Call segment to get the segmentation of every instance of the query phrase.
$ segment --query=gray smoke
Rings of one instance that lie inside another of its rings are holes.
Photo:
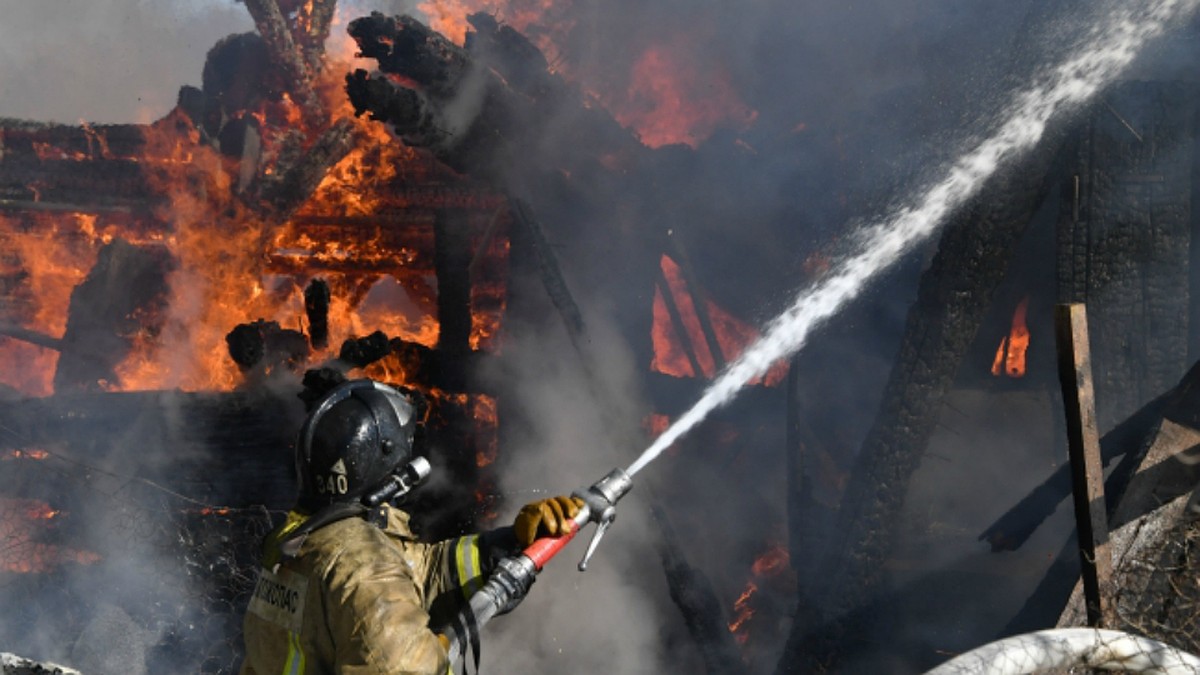
[[[185,84],[199,85],[205,55],[216,41],[231,33],[253,30],[253,24],[244,6],[229,0],[188,0],[177,2],[156,2],[152,0],[62,0],[54,3],[2,0],[0,4],[0,117],[5,117],[76,124],[81,120],[93,123],[146,123],[159,118],[174,106],[179,87]]]
[[[668,44],[677,62],[696,67],[690,103],[704,102],[706,77],[727,87],[758,117],[748,126],[734,118],[691,150],[664,148],[660,170],[635,199],[658,204],[689,232],[694,267],[715,302],[746,321],[760,323],[776,313],[805,280],[812,254],[851,235],[850,223],[875,216],[935,160],[944,160],[973,123],[998,109],[1013,45],[1028,19],[1033,0],[873,0],[855,3],[580,0],[564,2],[549,18],[573,26],[560,52],[561,66],[589,90],[628,106],[633,67],[651,46]],[[665,456],[641,474],[587,574],[574,571],[583,541],[553,561],[521,608],[486,629],[484,666],[496,672],[698,673],[696,653],[667,594],[647,505],[662,502],[680,534],[685,555],[711,578],[727,613],[749,579],[749,563],[772,541],[784,542],[787,517],[782,405],[735,405],[727,419],[701,429],[678,456]],[[169,111],[181,84],[198,85],[206,51],[226,34],[254,30],[245,7],[231,0],[154,1],[148,0],[0,0],[0,117],[76,122],[148,122]],[[529,491],[568,492],[630,462],[649,440],[639,425],[650,406],[639,382],[647,367],[613,328],[614,317],[648,307],[615,307],[590,294],[587,282],[567,277],[586,313],[595,378],[586,372],[555,316],[536,326],[507,325],[503,367],[486,375],[504,387],[503,405],[525,418],[520,434],[506,440],[501,490],[511,494],[499,520],[511,518]],[[806,421],[831,438],[829,483],[848,467],[863,430],[870,422],[926,249],[865,295],[833,344],[813,345],[831,356],[799,377],[819,383],[826,414]],[[958,512],[973,524],[986,521],[1040,478],[1022,470],[1039,456],[1038,439],[1012,451],[1018,440],[989,443],[986,470],[971,460],[918,478],[912,520],[937,521],[930,512]],[[748,647],[747,672],[771,672],[794,606],[793,594],[763,587],[766,603],[748,626],[776,642]],[[7,630],[28,638],[29,655],[104,664],[94,646],[64,644],[48,617],[37,631]],[[909,610],[913,639],[930,641],[926,660],[961,620],[939,606]],[[927,569],[949,566],[987,550],[965,528],[959,545],[928,557]],[[101,639],[131,619],[100,596],[87,635]],[[600,258],[582,235],[553,241],[567,268]],[[175,561],[139,549],[140,563],[129,566],[122,592]],[[350,2],[355,12],[407,13],[417,2]],[[156,588],[164,603],[194,602],[182,589]],[[139,518],[116,513],[117,524],[100,522],[125,536]],[[112,459],[123,471],[135,466],[140,455],[133,448]],[[1161,60],[1177,70],[1188,50],[1162,50]],[[912,560],[929,553],[918,536],[901,551]],[[994,608],[977,629],[982,634],[1004,620]],[[900,582],[921,578],[921,570],[899,570]],[[951,495],[938,489],[947,480],[960,487]],[[974,641],[958,631],[949,641]],[[993,556],[986,563],[1009,574]],[[1051,535],[1034,544],[1058,545]]]

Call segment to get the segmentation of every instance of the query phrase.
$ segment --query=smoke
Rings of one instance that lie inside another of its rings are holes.
[[[603,539],[586,573],[575,570],[585,542],[576,542],[549,564],[525,601],[511,617],[503,617],[486,628],[483,667],[516,672],[547,672],[554,670],[596,673],[687,672],[692,658],[682,658],[670,648],[684,638],[680,617],[663,606],[667,594],[648,508],[655,495],[642,483],[619,505],[617,520]],[[484,375],[503,391],[501,415],[511,411],[519,418],[514,434],[504,439],[505,452],[501,458],[502,493],[513,495],[501,509],[501,522],[509,522],[530,493],[565,494],[591,484],[630,458],[635,443],[645,443],[639,420],[647,405],[640,397],[639,368],[608,315],[590,314],[585,318],[591,340],[581,355],[571,345],[559,321],[544,325],[506,325],[504,363]],[[595,527],[587,527],[577,538],[587,540]]]
[[[776,313],[857,223],[882,211],[969,131],[976,120],[999,108],[1014,44],[1025,30],[1055,35],[1031,2],[884,0],[851,3],[579,0],[558,2],[542,21],[525,22],[528,35],[556,37],[555,65],[652,142],[648,129],[693,148],[663,147],[619,191],[597,186],[595,211],[540,213],[588,321],[587,358],[582,361],[554,316],[507,325],[502,364],[486,376],[503,391],[501,412],[514,431],[504,442],[502,490],[512,494],[500,520],[513,516],[528,491],[569,492],[629,463],[649,440],[641,420],[654,402],[677,414],[699,391],[658,395],[642,388],[650,357],[631,325],[650,308],[652,288],[633,288],[627,254],[655,246],[667,229],[684,233],[694,269],[712,300],[746,321],[761,323]],[[648,504],[661,503],[681,534],[683,553],[710,577],[727,612],[748,579],[750,562],[771,540],[783,539],[787,514],[782,389],[739,403],[641,474],[586,574],[573,569],[582,541],[553,561],[521,608],[486,629],[484,666],[507,672],[685,673],[702,668],[663,581]],[[0,116],[63,122],[148,122],[170,110],[180,85],[199,84],[205,52],[226,34],[254,30],[245,7],[231,0],[154,1],[148,0],[0,0]],[[816,354],[797,374],[815,405],[801,412],[823,442],[827,468],[816,491],[835,494],[876,406],[926,248],[813,338]],[[72,578],[84,587],[94,579],[120,579],[110,587],[81,589],[96,605],[78,610],[87,620],[34,616],[26,626],[6,618],[4,637],[35,655],[70,662],[87,654],[61,642],[62,628],[97,621],[86,635],[102,636],[129,618],[145,630],[146,616],[128,617],[119,596],[139,587],[140,598],[175,608],[187,626],[196,597],[179,580],[181,561],[138,541],[163,534],[139,529],[153,520],[141,508],[181,509],[177,500],[149,488],[162,501],[128,510],[129,480],[102,480],[114,507],[90,522],[95,535],[130,542],[132,565]],[[928,473],[917,485],[913,519],[936,519],[925,511],[962,512],[964,521],[985,523],[1010,498],[1036,482],[1024,465],[1045,459],[1030,440],[1012,452],[1013,441],[977,446],[963,440],[952,449],[984,448],[995,462]],[[672,112],[657,95],[664,90],[684,109],[704,105],[719,112],[673,136],[648,123]],[[777,641],[785,637],[794,598],[782,591],[747,626]],[[944,605],[911,609],[907,639],[945,647],[939,619],[952,611]],[[144,429],[106,461],[126,477],[158,449],[137,445],[153,435]],[[970,535],[926,561],[928,569],[952,566],[983,551]],[[417,1],[340,2],[347,15],[414,12]],[[674,69],[671,90],[638,79],[655,51]],[[778,647],[750,642],[748,672],[769,672]],[[991,616],[954,638],[968,645],[1002,619]],[[550,123],[546,141],[570,142],[574,129]],[[1044,60],[1062,48],[1049,38],[1030,60]],[[609,245],[604,237],[620,229],[635,244]],[[171,451],[204,457],[199,444],[172,446]],[[916,559],[927,550],[918,538],[902,552]],[[209,565],[217,554],[202,548],[191,563]],[[1165,55],[1168,65],[1181,72],[1183,59]],[[158,644],[165,635],[154,630],[143,644]],[[519,20],[517,13],[500,9],[498,19]],[[948,481],[960,491],[938,491]]]
[[[0,8],[0,117],[6,117],[77,124],[80,120],[96,123],[147,123],[162,116],[174,106],[179,87],[185,84],[199,85],[205,55],[216,41],[231,33],[254,30],[245,7],[231,0],[191,0],[165,3],[152,0],[65,0],[53,3],[2,0]]]

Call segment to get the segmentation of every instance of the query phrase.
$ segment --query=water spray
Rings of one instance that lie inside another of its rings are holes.
[[[855,238],[854,251],[840,259],[823,279],[801,290],[786,310],[766,325],[763,336],[729,364],[705,391],[699,401],[660,435],[626,471],[632,477],[718,408],[732,401],[747,383],[765,373],[777,360],[794,355],[806,342],[811,332],[861,293],[869,282],[938,230],[944,219],[974,196],[1003,163],[1033,147],[1040,140],[1050,120],[1058,113],[1083,105],[1126,68],[1147,42],[1163,33],[1168,26],[1195,11],[1199,0],[1163,0],[1144,6],[1135,2],[1115,9],[1100,26],[1080,42],[1084,46],[1058,66],[1035,79],[1034,85],[1018,93],[1002,116],[998,130],[952,163],[942,176],[911,201],[864,228]]]
[[[523,598],[541,570],[589,522],[598,526],[578,568],[584,571],[602,536],[615,519],[617,502],[632,488],[632,477],[715,410],[731,401],[747,383],[766,372],[772,364],[795,353],[805,344],[812,331],[860,294],[871,280],[896,263],[916,245],[933,235],[947,216],[974,196],[1003,163],[1036,145],[1054,115],[1082,105],[1125,69],[1146,43],[1195,10],[1200,0],[1162,0],[1144,7],[1120,7],[1107,17],[1104,24],[1081,41],[1085,46],[1067,60],[1035,80],[1034,85],[1019,93],[1001,117],[999,129],[962,156],[914,199],[866,227],[856,236],[853,251],[839,260],[825,277],[799,292],[789,307],[764,327],[763,336],[726,367],[691,409],[684,413],[625,470],[617,468],[596,483],[573,494],[585,503],[563,536],[539,539],[519,554],[503,559],[481,590],[472,595],[466,635],[476,635],[479,628],[495,616],[513,608]],[[465,650],[452,641],[450,654],[459,655]]]

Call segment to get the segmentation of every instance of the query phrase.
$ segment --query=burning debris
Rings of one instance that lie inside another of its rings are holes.
[[[443,10],[432,23],[375,13],[349,22],[349,32],[376,73],[325,54],[336,3],[246,0],[258,33],[229,36],[210,50],[201,86],[181,89],[177,108],[155,124],[75,127],[3,122],[0,129],[0,358],[4,358],[0,461],[51,486],[68,474],[136,498],[136,513],[171,513],[170,526],[150,530],[182,532],[190,580],[209,590],[219,574],[225,584],[199,601],[226,613],[244,600],[254,540],[289,494],[288,434],[300,407],[349,377],[367,376],[399,386],[418,399],[445,483],[424,498],[460,504],[421,524],[427,535],[462,531],[497,517],[498,474],[512,460],[503,444],[526,431],[503,397],[511,326],[559,327],[544,316],[558,313],[599,416],[616,427],[641,384],[653,401],[637,411],[657,437],[685,418],[681,408],[761,338],[735,294],[702,277],[706,230],[685,221],[703,215],[657,173],[692,162],[703,138],[748,129],[759,119],[697,35],[669,34],[662,43],[632,52],[629,91],[586,92],[551,45],[567,24],[526,36],[518,31],[559,10],[547,3],[505,16]],[[788,548],[774,544],[749,567],[706,575],[689,543],[676,541],[660,511],[661,557],[670,595],[710,673],[760,669],[787,629],[781,603],[802,602],[785,657],[828,665],[842,655],[890,562],[889,527],[974,339],[985,340],[992,374],[1041,386],[1030,348],[1046,298],[1036,289],[996,326],[988,305],[1068,154],[1083,165],[1062,208],[1059,249],[1062,287],[1087,295],[1119,287],[1187,287],[1180,279],[1135,274],[1139,264],[1092,242],[1112,203],[1152,204],[1191,174],[1122,144],[1120,180],[1088,182],[1109,146],[1095,134],[1082,140],[1055,126],[1047,138],[955,215],[918,293],[879,416],[852,471],[854,432],[789,420],[787,469],[771,479],[790,482]],[[74,542],[86,528],[87,495],[65,503],[7,488],[0,502],[0,571],[38,581],[78,568],[103,580],[121,551]],[[800,406],[838,388],[836,378],[777,360],[728,416]],[[707,423],[703,449],[676,439],[672,453],[700,457],[730,481],[774,433],[721,419]],[[631,345],[643,379],[626,389],[606,388],[593,309],[578,302],[581,287],[617,310],[615,333]],[[1176,312],[1151,297],[1094,304],[1128,329],[1136,305],[1157,325]],[[1143,395],[1180,361],[1178,326],[1154,348],[1154,375],[1138,375]],[[1155,251],[1185,251],[1182,221],[1175,214],[1149,217]],[[1156,126],[1117,115],[1130,136],[1169,148],[1178,119]],[[796,251],[798,267],[821,283],[838,278],[837,258]],[[197,633],[163,638],[180,649],[232,629],[214,618]],[[1111,330],[1102,353],[1127,372],[1140,371],[1132,357],[1116,357],[1119,329]],[[760,154],[760,140],[727,139],[738,161]],[[816,522],[841,499],[836,536],[823,537]],[[753,206],[731,198],[739,221],[758,217]],[[228,657],[206,659],[204,672],[229,671]],[[791,120],[787,135],[814,135],[811,126]],[[133,459],[123,448],[171,448]]]

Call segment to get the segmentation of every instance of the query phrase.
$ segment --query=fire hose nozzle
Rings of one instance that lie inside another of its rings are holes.
[[[589,562],[603,536],[616,517],[615,504],[632,489],[632,480],[628,473],[619,468],[615,468],[602,479],[586,489],[576,491],[571,495],[582,500],[585,505],[576,522],[580,527],[588,522],[595,522],[597,527],[578,567],[580,572],[586,571]]]

